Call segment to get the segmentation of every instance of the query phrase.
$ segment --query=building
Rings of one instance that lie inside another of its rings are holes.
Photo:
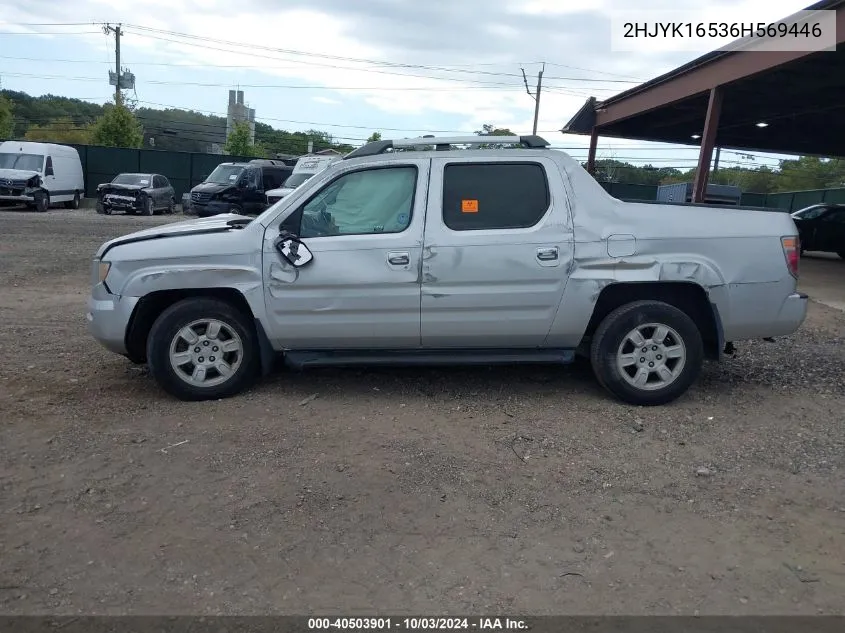
[[[255,139],[255,110],[247,107],[244,103],[244,92],[240,90],[230,90],[227,114],[227,118],[226,137],[228,137],[238,123],[245,122],[249,123],[250,135],[250,143],[254,145]]]

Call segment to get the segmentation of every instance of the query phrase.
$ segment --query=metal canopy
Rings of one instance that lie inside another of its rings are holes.
[[[845,47],[841,43],[835,52],[819,53],[722,85],[723,96],[720,119],[715,141],[717,147],[785,153],[845,156]],[[694,95],[603,124],[600,117],[595,118],[601,136],[697,145],[703,133],[709,97],[709,87]],[[758,127],[757,123],[765,123],[766,127]],[[591,133],[591,128],[580,133]]]
[[[694,190],[694,201],[704,194],[713,147],[790,154],[845,156],[845,9],[845,0],[822,0],[806,10],[836,10],[838,50],[818,52],[791,51],[777,52],[739,51],[709,53],[670,72],[601,102],[591,97],[562,129],[562,133],[589,134],[591,138],[588,169],[594,169],[597,136],[701,146]]]

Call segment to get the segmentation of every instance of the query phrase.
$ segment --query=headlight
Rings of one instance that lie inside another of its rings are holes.
[[[107,276],[111,266],[111,262],[105,261],[99,261],[99,281],[100,283],[104,282]]]

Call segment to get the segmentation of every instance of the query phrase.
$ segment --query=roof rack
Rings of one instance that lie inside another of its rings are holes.
[[[382,154],[391,149],[402,149],[420,147],[435,146],[438,151],[447,150],[454,145],[480,145],[493,143],[502,144],[519,145],[526,148],[535,149],[540,149],[550,146],[549,142],[537,135],[513,136],[474,135],[470,136],[442,137],[426,136],[408,139],[386,140],[373,141],[345,155],[344,159],[355,158]]]

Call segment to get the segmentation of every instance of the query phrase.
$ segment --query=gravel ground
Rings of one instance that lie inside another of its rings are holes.
[[[105,351],[87,334],[84,313],[90,256],[103,240],[172,218],[105,217],[88,210],[0,213],[0,614],[415,613],[473,612],[617,614],[842,614],[845,609],[845,427],[842,414],[845,401],[845,313],[816,303],[798,334],[774,343],[741,343],[735,359],[706,368],[699,383],[682,400],[661,409],[630,408],[608,398],[585,367],[383,370],[279,371],[241,398],[202,404],[181,403],[164,395],[141,368]],[[820,270],[845,269],[845,262],[808,259],[801,264],[809,280]]]

